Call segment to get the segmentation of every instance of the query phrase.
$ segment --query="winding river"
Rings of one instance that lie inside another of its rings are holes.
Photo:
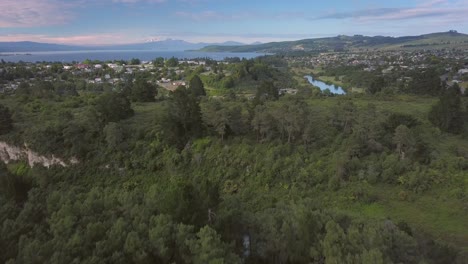
[[[316,87],[320,88],[320,90],[324,91],[328,89],[332,94],[335,94],[342,95],[346,94],[342,87],[339,86],[326,84],[327,83],[314,79],[312,76],[308,75],[303,77],[309,81],[309,83]]]

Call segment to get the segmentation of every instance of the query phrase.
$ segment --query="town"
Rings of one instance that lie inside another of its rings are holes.
[[[142,61],[135,59],[128,61],[109,61],[105,62],[86,60],[82,62],[70,63],[52,63],[48,62],[28,63],[8,63],[4,61],[0,64],[0,93],[7,93],[15,90],[22,85],[31,85],[38,81],[57,82],[73,82],[77,90],[88,91],[120,91],[124,84],[136,77],[141,77],[151,83],[172,92],[179,86],[187,86],[189,77],[199,73],[210,91],[221,90],[212,94],[225,94],[227,90],[233,88],[239,84],[239,71],[238,66],[242,63],[240,58],[227,58],[221,62],[203,58],[187,60],[172,58],[157,58],[152,61]],[[350,92],[369,93],[372,82],[377,76],[385,80],[386,92],[396,93],[403,92],[412,81],[414,72],[423,72],[430,69],[449,87],[456,84],[463,95],[468,87],[468,52],[461,50],[416,50],[414,51],[378,51],[352,52],[332,52],[303,56],[288,56],[284,59],[292,72],[286,73],[290,77],[294,75],[311,74],[315,78],[331,84],[342,86]],[[280,93],[296,94],[301,87],[301,82],[290,81],[281,83]],[[248,95],[253,93],[243,93]],[[281,65],[280,69],[285,67]]]

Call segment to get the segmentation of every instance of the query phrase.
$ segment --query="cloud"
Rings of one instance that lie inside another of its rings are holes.
[[[354,19],[360,21],[379,21],[406,20],[429,17],[440,18],[447,18],[451,17],[456,19],[465,20],[466,13],[468,12],[468,6],[466,0],[455,2],[450,2],[446,0],[432,0],[434,1],[424,2],[414,7],[408,8],[383,8],[367,9],[345,12],[337,12],[313,18],[317,20],[328,19]]]
[[[372,9],[362,10],[351,12],[336,13],[316,18],[319,19],[346,19],[351,18],[361,20],[403,20],[420,18],[425,17],[437,17],[456,16],[460,17],[464,15],[468,10],[468,8],[459,9],[451,8],[436,9],[432,8],[411,8],[407,9],[389,8],[382,8],[378,9]]]
[[[143,2],[150,3],[163,3],[167,1],[165,0],[111,0],[115,3],[119,3],[132,4]]]
[[[187,12],[183,11],[179,11],[175,13],[176,16],[197,21],[210,20],[218,20],[223,18],[223,17],[227,18],[222,14],[218,12],[214,11],[205,11],[197,13]]]
[[[65,3],[55,0],[0,0],[0,28],[11,27],[36,27],[52,25],[65,24],[73,17],[69,11],[70,4]]]
[[[343,19],[352,18],[371,17],[380,16],[395,13],[400,11],[402,9],[394,8],[379,8],[377,9],[371,9],[361,10],[349,12],[342,12],[334,13],[318,17],[316,18],[319,19]]]
[[[122,34],[104,33],[106,34],[73,35],[69,36],[53,36],[37,34],[16,34],[0,35],[0,42],[32,41],[37,42],[48,43],[52,43],[72,45],[99,45],[118,44],[122,44],[129,43],[127,37]]]
[[[160,32],[156,34],[149,36],[145,37],[144,40],[162,40],[170,38],[171,39],[182,39],[190,42],[197,43],[203,42],[206,43],[219,43],[227,41],[235,41],[244,43],[263,42],[268,42],[292,40],[323,37],[328,37],[334,34],[316,34],[294,33],[241,33],[237,34],[233,33],[217,33],[195,32],[190,31],[188,32]]]
[[[226,21],[249,20],[276,20],[280,19],[284,20],[299,19],[306,17],[303,12],[284,12],[269,14],[256,11],[242,11],[234,13],[228,13],[215,11],[211,10],[199,12],[191,12],[181,11],[175,12],[175,15],[179,17],[195,21]]]

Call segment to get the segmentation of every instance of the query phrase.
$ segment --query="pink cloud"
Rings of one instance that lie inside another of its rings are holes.
[[[70,4],[65,3],[54,0],[0,0],[0,28],[5,27],[35,27],[51,25],[63,24],[70,20],[72,16],[68,10]]]
[[[72,45],[99,45],[120,44],[124,44],[129,43],[128,39],[126,36],[119,34],[98,34],[86,35],[64,36],[49,36],[45,35],[25,34],[13,34],[11,35],[0,35],[0,42],[32,41],[37,42],[48,43],[52,43]]]
[[[115,3],[121,3],[132,4],[141,2],[154,3],[163,3],[167,1],[165,0],[111,0]]]
[[[175,12],[175,15],[179,17],[196,21],[211,21],[216,20],[220,21],[231,20],[231,21],[253,19],[274,19],[287,18],[285,17],[291,18],[290,15],[291,13],[268,14],[263,13],[255,11],[247,11],[232,13],[227,13],[209,10],[205,11],[199,12],[187,12],[181,11]]]

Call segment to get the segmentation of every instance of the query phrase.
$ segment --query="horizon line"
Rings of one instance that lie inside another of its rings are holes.
[[[77,44],[58,42],[37,41],[29,40],[7,41],[0,41],[0,43],[23,43],[28,42],[32,43],[56,45],[86,47],[110,47],[115,46],[134,45],[150,43],[155,43],[167,41],[183,41],[192,44],[208,44],[212,45],[221,44],[228,42],[237,42],[243,46],[248,45],[258,45],[277,42],[291,42],[303,40],[314,39],[330,38],[344,36],[353,37],[353,36],[376,37],[390,37],[394,38],[409,37],[414,37],[434,34],[449,33],[455,33],[464,35],[468,35],[467,33],[456,31],[458,30],[449,30],[447,31],[442,31],[429,33],[418,35],[388,35],[378,34],[374,35],[354,34],[340,34],[336,35],[311,37],[289,39],[285,38],[281,40],[269,41],[263,42],[259,41],[255,41],[251,43],[247,43],[239,41],[227,39],[227,40],[220,42],[203,42],[205,41],[192,42],[192,41],[179,38],[168,38],[155,41],[150,41],[132,42],[113,44],[108,43],[104,44],[95,43],[89,44]]]

